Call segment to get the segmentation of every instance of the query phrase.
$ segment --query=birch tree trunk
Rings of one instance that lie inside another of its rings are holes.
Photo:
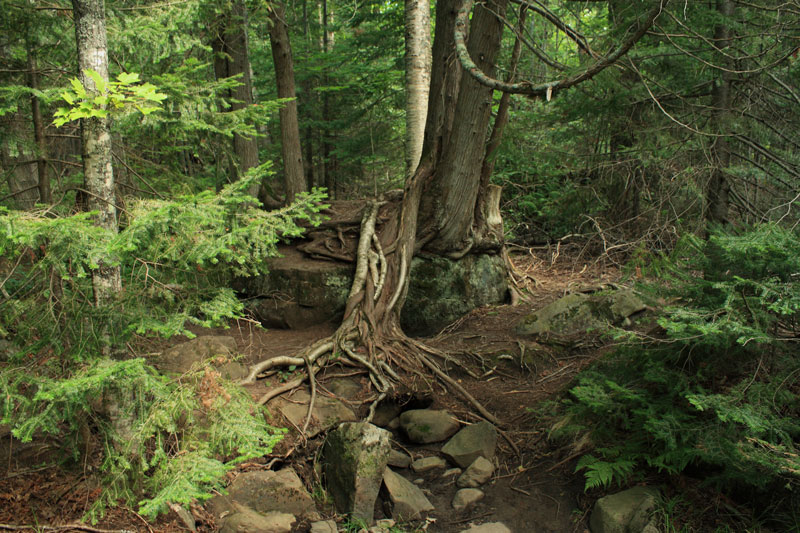
[[[430,29],[430,5],[428,0],[405,0],[405,50],[406,120],[406,176],[413,174],[419,163],[422,153],[428,104],[428,93],[430,85],[431,66]]]
[[[97,212],[95,223],[109,231],[116,233],[118,228],[115,200],[115,190],[112,163],[111,138],[108,118],[92,117],[82,120],[81,128],[83,168],[88,210]],[[108,80],[108,65],[106,31],[103,0],[72,0],[73,5],[78,59],[79,80],[90,91],[98,91],[94,83],[87,73],[88,69],[98,73],[102,79]],[[100,306],[107,304],[121,288],[120,267],[101,263],[98,269],[94,271],[92,276],[95,305]]]
[[[307,190],[303,161],[303,155],[300,140],[293,59],[291,46],[285,18],[285,5],[281,3],[275,3],[269,16],[271,23],[270,34],[270,40],[276,76],[277,94],[279,98],[292,98],[281,109],[279,113],[281,130],[281,143],[287,204],[292,202],[296,194]]]

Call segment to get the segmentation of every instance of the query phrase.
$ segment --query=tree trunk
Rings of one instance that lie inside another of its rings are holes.
[[[325,90],[322,96],[322,120],[323,124],[322,139],[322,165],[324,185],[327,189],[328,195],[330,199],[336,199],[336,178],[335,171],[336,163],[332,148],[330,141],[331,131],[329,124],[331,120],[330,103],[329,91]],[[321,40],[323,54],[328,54],[333,46],[333,34],[329,30],[329,24],[331,16],[329,12],[329,5],[327,0],[322,0],[321,7],[321,17],[322,35]],[[323,85],[328,86],[330,82],[326,65],[323,74]]]
[[[420,161],[422,152],[428,103],[428,92],[430,88],[431,59],[430,38],[430,5],[428,0],[405,0],[405,58],[406,70],[405,74],[406,96],[406,177],[412,175]]]
[[[228,96],[231,100],[231,111],[240,110],[253,105],[253,94],[247,30],[248,13],[244,0],[234,0],[230,12],[218,27],[212,43],[215,75],[217,79],[239,76],[240,85],[231,90]],[[237,161],[232,178],[239,179],[250,169],[259,165],[257,137],[238,134],[233,135],[233,150]],[[254,183],[248,192],[253,196],[258,196],[259,185]]]
[[[438,0],[436,4],[435,19],[435,32],[432,53],[431,76],[427,114],[422,155],[433,152],[438,153],[447,141],[451,130],[457,96],[459,91],[461,75],[461,69],[455,57],[454,50],[454,36],[455,18],[458,7],[456,0]]]
[[[281,109],[279,113],[281,130],[282,150],[287,204],[293,201],[296,194],[307,190],[303,164],[303,155],[301,147],[298,119],[298,108],[296,98],[294,69],[291,46],[285,20],[285,5],[276,2],[270,14],[270,20],[272,24],[270,30],[270,40],[276,76],[277,94],[279,98],[292,98]]]
[[[39,200],[41,203],[48,204],[52,203],[52,198],[50,180],[47,171],[47,146],[45,132],[45,128],[40,107],[39,97],[32,93],[30,99],[35,142],[37,146],[37,166],[38,180]],[[36,54],[32,44],[28,42],[28,53],[29,87],[35,91],[39,89],[39,81]]]
[[[731,155],[728,139],[724,135],[729,134],[729,118],[731,103],[731,85],[733,74],[727,70],[723,70],[716,82],[712,92],[712,121],[714,132],[721,136],[714,138],[711,148],[712,169],[707,191],[706,221],[713,223],[723,224],[728,222],[730,183],[727,173]],[[733,0],[717,0],[716,5],[717,11],[725,20],[715,27],[714,44],[716,49],[720,52],[720,63],[724,68],[731,64],[724,51],[730,46],[732,33],[728,20],[733,16],[735,5]]]
[[[437,178],[425,195],[421,210],[429,219],[425,224],[437,234],[426,248],[437,252],[456,255],[466,253],[474,244],[473,225],[480,184],[481,170],[491,110],[492,90],[482,85],[471,76],[462,77],[453,123],[453,128],[448,141],[444,144],[441,158],[436,167]],[[476,7],[472,19],[469,36],[468,51],[485,73],[493,72],[495,61],[499,51],[504,23],[497,17],[504,17],[508,0],[496,0],[486,7],[482,5]]]
[[[88,210],[97,212],[95,220],[96,224],[111,232],[116,233],[118,228],[116,215],[114,179],[112,165],[111,137],[107,118],[93,117],[82,120],[81,126],[83,167]],[[73,7],[77,44],[79,79],[89,92],[97,92],[93,81],[87,74],[88,69],[98,73],[102,79],[108,80],[108,65],[106,31],[103,0],[73,0]],[[120,267],[101,264],[92,275],[95,305],[101,306],[108,303],[121,288]]]

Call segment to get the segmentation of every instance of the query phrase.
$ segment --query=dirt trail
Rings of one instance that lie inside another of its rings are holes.
[[[508,439],[514,442],[518,452],[502,438],[498,444],[499,467],[483,501],[466,514],[454,512],[449,504],[456,489],[452,481],[428,479],[424,486],[431,490],[437,521],[428,526],[428,531],[447,533],[464,530],[470,522],[503,521],[514,531],[534,533],[584,531],[588,502],[583,493],[581,476],[572,473],[574,459],[570,448],[554,448],[546,437],[547,428],[530,410],[560,392],[599,352],[599,344],[590,342],[567,349],[539,344],[534,339],[517,337],[512,328],[524,315],[579,287],[617,281],[619,270],[596,264],[586,266],[562,261],[551,264],[552,253],[530,254],[512,256],[520,278],[528,284],[529,298],[518,304],[480,308],[425,342],[460,359],[480,377],[477,381],[453,365],[449,373],[502,421]],[[96,464],[88,462],[80,469],[35,468],[36,461],[23,459],[22,449],[12,447],[0,454],[0,524],[64,524],[79,519],[99,492],[96,484],[91,481]],[[228,329],[203,330],[196,333],[232,335],[248,361],[295,353],[306,345],[333,332],[336,324],[322,324],[306,330],[262,330],[244,321]],[[176,516],[168,515],[149,525],[129,508],[111,510],[98,528],[149,531],[180,531]],[[454,394],[435,383],[430,399],[434,408],[448,409],[464,421],[476,421],[468,406]],[[310,459],[299,440],[288,437],[276,450],[276,455],[293,450],[289,459],[300,473],[310,473]],[[252,394],[258,397],[285,375],[251,385]],[[162,351],[168,344],[149,341],[138,346],[144,354]],[[184,341],[178,338],[169,341],[169,345]]]

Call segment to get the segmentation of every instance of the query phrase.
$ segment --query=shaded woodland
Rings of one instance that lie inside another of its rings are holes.
[[[536,299],[536,273],[517,271],[514,258],[542,253],[583,265],[611,267],[643,296],[653,314],[632,328],[604,331],[609,348],[545,402],[529,406],[551,424],[550,440],[570,447],[588,494],[635,483],[648,476],[696,476],[720,497],[746,503],[753,528],[799,531],[800,359],[798,350],[800,301],[800,3],[794,1],[534,0],[362,2],[213,0],[147,1],[117,0],[0,1],[0,389],[3,399],[0,423],[22,442],[56,434],[76,462],[98,441],[105,488],[91,516],[123,502],[151,520],[175,505],[202,501],[235,464],[269,455],[283,434],[265,422],[257,402],[242,388],[269,371],[294,373],[273,395],[314,383],[314,373],[343,360],[366,371],[375,394],[366,416],[420,375],[455,395],[478,416],[502,428],[505,421],[444,370],[450,355],[404,332],[400,322],[414,256],[436,257],[455,262],[484,255],[496,258],[515,304]],[[353,263],[355,271],[341,322],[334,332],[287,356],[251,362],[248,376],[236,383],[206,374],[194,384],[168,381],[148,364],[142,347],[205,328],[253,320],[238,289],[241,278],[267,275],[278,246],[293,240],[308,255]],[[227,433],[211,439],[186,429],[201,406],[227,425]],[[691,521],[664,511],[664,527],[695,532]]]

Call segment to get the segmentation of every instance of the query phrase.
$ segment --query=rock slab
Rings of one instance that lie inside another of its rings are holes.
[[[418,409],[406,411],[400,415],[400,426],[406,434],[411,442],[419,444],[426,444],[444,441],[458,431],[460,424],[449,412],[441,410]]]
[[[339,512],[349,514],[364,521],[369,524],[373,523],[374,506],[384,475],[390,449],[390,432],[365,422],[349,422],[342,424],[328,435],[323,451],[324,461],[329,493],[333,495],[335,505]]]
[[[247,532],[274,533],[290,533],[294,524],[297,520],[292,514],[275,511],[264,514],[259,513],[248,508],[236,506],[240,508],[232,514],[225,517],[220,528],[220,533],[238,533]]]
[[[425,457],[411,462],[411,469],[416,473],[423,473],[438,468],[446,468],[446,461],[439,457]]]
[[[420,519],[423,513],[434,510],[434,507],[419,488],[389,468],[384,471],[383,481],[393,506],[393,517],[397,520],[405,521]]]
[[[497,439],[497,430],[490,422],[481,422],[462,429],[451,438],[442,448],[442,453],[461,468],[467,468],[479,457],[490,459],[494,458]]]
[[[660,497],[659,492],[656,488],[639,486],[611,495],[599,499],[596,503],[591,515],[590,524],[592,533],[641,533],[648,525]]]
[[[307,433],[307,437],[313,437],[324,431],[334,427],[342,422],[352,422],[358,420],[353,411],[338,399],[317,394],[311,414],[311,421]],[[299,391],[291,396],[291,401],[283,398],[278,398],[273,401],[274,407],[284,416],[296,427],[303,427],[308,411],[308,404],[310,400],[310,394],[306,391]]]
[[[228,488],[228,495],[213,497],[209,502],[209,509],[215,516],[220,517],[225,513],[241,512],[242,508],[248,508],[258,513],[264,514],[272,512],[289,513],[296,516],[316,515],[315,503],[294,470],[288,467],[278,471],[259,471],[247,472],[237,476]]]
[[[242,379],[248,375],[248,370],[246,366],[233,360],[234,355],[238,352],[235,338],[228,336],[201,336],[189,341],[176,345],[162,353],[158,358],[155,364],[161,371],[166,373],[183,374],[193,369],[198,370],[203,363],[210,360],[212,365],[223,377],[233,380]]]

